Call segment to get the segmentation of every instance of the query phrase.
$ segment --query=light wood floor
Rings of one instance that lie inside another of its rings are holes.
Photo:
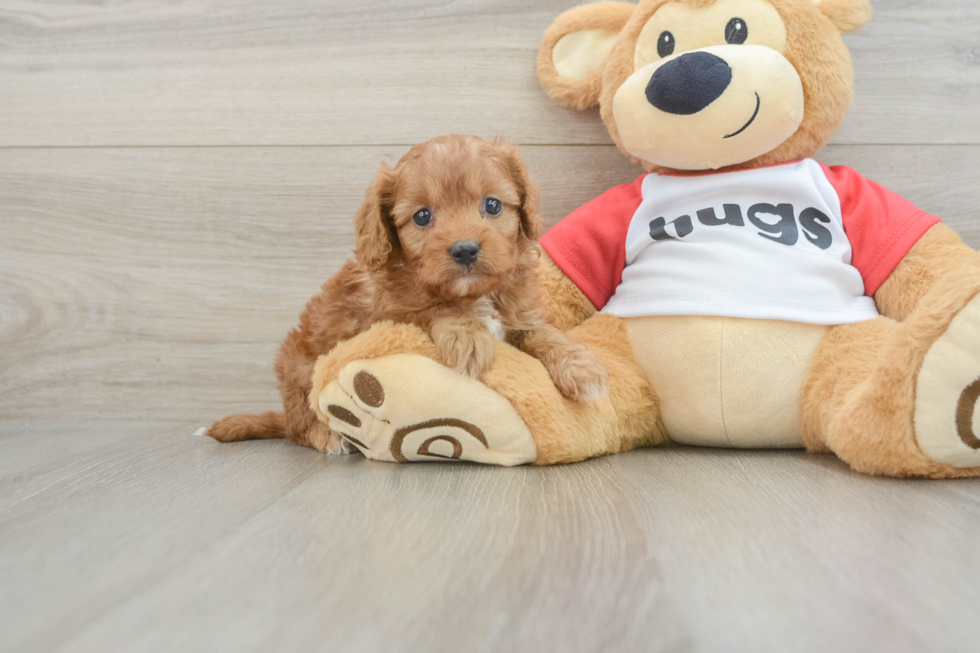
[[[228,413],[275,408],[278,399],[270,363],[277,345],[307,299],[351,252],[351,217],[378,162],[392,162],[412,144],[447,131],[505,136],[518,143],[542,191],[548,223],[638,171],[613,147],[595,112],[576,113],[558,107],[538,88],[533,65],[542,31],[572,0],[239,0],[88,2],[0,1],[0,651],[910,651],[980,651],[980,482],[901,482],[857,476],[834,459],[793,452],[643,451],[563,468],[489,469],[459,465],[390,466],[356,457],[332,458],[282,443],[216,444],[189,434]],[[938,215],[980,248],[980,6],[972,0],[875,0],[876,21],[848,39],[857,71],[855,107],[821,160],[851,165]]]

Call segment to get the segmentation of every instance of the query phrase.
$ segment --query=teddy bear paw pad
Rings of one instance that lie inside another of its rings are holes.
[[[409,354],[400,354],[376,359],[352,362],[343,368],[337,380],[327,386],[318,397],[318,404],[331,429],[339,433],[369,458],[394,462],[457,460],[508,466],[533,462],[536,458],[536,445],[526,425],[506,399],[476,380],[462,376],[426,357]]]
[[[959,468],[980,467],[980,409],[977,405],[980,394],[980,296],[973,299],[952,321],[944,334],[934,343],[926,354],[917,381],[915,419],[916,438],[923,452],[937,462],[946,463]]]

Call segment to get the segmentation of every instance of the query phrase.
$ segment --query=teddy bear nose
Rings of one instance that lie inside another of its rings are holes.
[[[468,266],[476,262],[481,250],[480,244],[475,241],[459,241],[450,246],[449,253],[452,259],[459,265]]]
[[[732,70],[722,58],[706,52],[692,52],[683,55],[659,67],[654,73],[646,88],[646,96],[651,105],[664,112],[679,115],[691,115],[701,111],[721,96],[729,86],[732,78]]]

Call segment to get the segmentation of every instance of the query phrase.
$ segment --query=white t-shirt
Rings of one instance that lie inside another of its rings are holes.
[[[896,195],[867,180],[849,168],[828,168],[811,159],[783,165],[736,172],[689,176],[647,174],[634,183],[617,187],[587,204],[550,230],[541,243],[555,261],[601,310],[623,317],[659,315],[706,315],[784,320],[825,325],[852,323],[878,316],[872,295],[921,235],[937,221]]]

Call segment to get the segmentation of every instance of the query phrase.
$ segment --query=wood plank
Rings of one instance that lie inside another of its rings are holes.
[[[42,422],[0,422],[0,446],[19,455],[0,458],[0,496],[22,490],[20,501],[0,507],[0,649],[15,651],[339,651],[687,651],[966,651],[975,644],[975,607],[980,599],[980,563],[974,549],[980,534],[980,479],[957,482],[896,481],[857,475],[832,458],[793,452],[744,452],[684,448],[640,451],[565,467],[500,469],[456,464],[391,465],[354,456],[330,457],[280,441],[222,445],[186,435],[193,424]],[[99,433],[83,464],[66,468],[55,452]]]
[[[380,160],[396,161],[406,148],[294,148],[156,149],[0,150],[0,209],[4,234],[0,241],[0,389],[0,415],[23,417],[189,416],[208,421],[237,408],[274,407],[278,401],[270,366],[275,350],[308,298],[350,255],[353,244],[352,217]],[[551,221],[637,171],[612,148],[558,148],[529,148],[526,156],[545,186],[545,200]]]
[[[205,424],[228,413],[275,408],[279,402],[271,367],[275,349],[309,297],[348,258],[353,242],[350,220],[380,159],[395,160],[406,148],[197,148],[0,150],[0,416],[24,418],[196,419]],[[829,147],[823,157],[831,163],[848,163],[947,220],[974,247],[980,246],[974,171],[980,168],[980,147],[843,147]],[[550,223],[617,183],[633,180],[639,171],[610,146],[523,147],[531,172],[542,186],[544,213]]]
[[[410,144],[441,133],[503,134],[522,144],[605,144],[610,141],[595,112],[581,114],[558,107],[539,88],[534,71],[537,47],[545,29],[560,12],[576,3],[569,0],[486,0],[393,2],[372,0],[352,4],[343,0],[240,1],[113,3],[40,3],[0,0],[0,146],[118,145],[357,145]],[[966,0],[931,0],[927,3],[875,0],[876,18],[865,30],[847,37],[857,68],[857,102],[835,143],[979,143],[980,67],[976,66],[980,5]]]

